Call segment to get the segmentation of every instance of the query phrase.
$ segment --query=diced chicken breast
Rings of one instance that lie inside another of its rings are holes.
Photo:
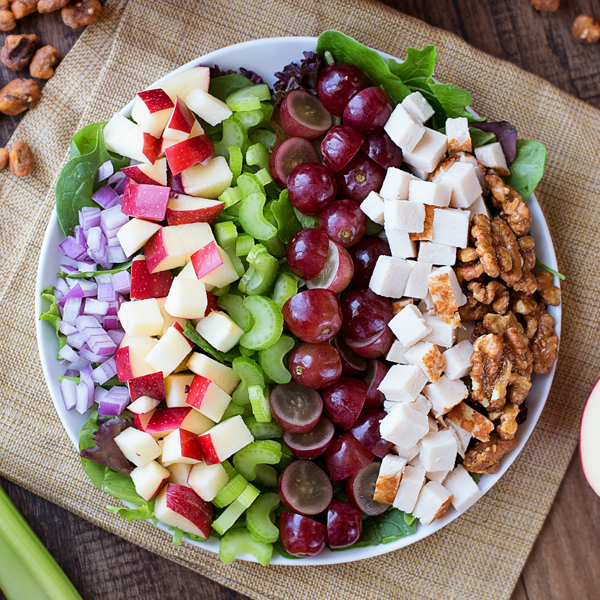
[[[451,430],[432,431],[424,436],[420,443],[421,448],[419,456],[421,463],[426,470],[432,472],[454,469],[458,447],[456,437]]]
[[[460,379],[468,375],[471,371],[472,365],[471,360],[471,356],[473,352],[473,346],[469,340],[463,340],[443,353],[443,357],[445,362],[445,372],[447,377],[452,380]]]
[[[474,168],[469,164],[458,161],[453,164],[444,174],[440,182],[441,183],[451,188],[451,199],[450,206],[454,208],[468,208],[482,193],[482,188],[478,179]]]
[[[382,438],[393,443],[402,448],[409,449],[416,445],[429,431],[427,416],[420,412],[411,408],[408,404],[400,403],[380,421],[380,431]]]
[[[444,360],[437,346],[428,342],[420,342],[405,351],[404,358],[408,364],[416,365],[421,369],[430,382],[434,382],[438,381],[444,370],[445,365]]]
[[[409,189],[408,200],[423,203],[429,205],[440,207],[447,207],[450,205],[452,189],[447,185],[415,179],[409,183]]]
[[[377,262],[372,274],[369,285],[370,289],[381,296],[392,298],[399,298],[403,297],[405,288],[410,272],[410,266],[407,261],[401,258],[385,256],[378,256]]]
[[[433,230],[432,241],[436,243],[463,248],[467,247],[468,241],[470,218],[470,212],[457,209],[440,209],[436,208],[434,212]]]
[[[469,208],[470,217],[472,221],[474,215],[481,214],[486,215],[489,219],[490,213],[483,196],[479,196],[475,201]]]
[[[423,317],[427,324],[431,328],[431,332],[424,337],[422,341],[430,342],[437,345],[447,348],[452,347],[456,340],[457,330],[451,323],[447,323],[437,315],[425,313]]]
[[[390,505],[394,502],[406,463],[406,459],[396,455],[388,454],[382,460],[373,498],[377,502]]]
[[[394,167],[390,167],[387,171],[379,194],[385,199],[392,200],[407,200],[409,197],[409,186],[410,182],[416,180],[414,176],[406,172]]]
[[[444,480],[444,487],[453,495],[452,504],[457,511],[462,512],[466,510],[471,506],[482,496],[482,492],[477,484],[462,465],[458,465]]]
[[[360,205],[361,210],[373,221],[381,225],[384,223],[384,200],[378,192],[371,191],[365,199]]]
[[[472,436],[470,433],[463,429],[453,421],[447,418],[445,422],[447,425],[449,430],[453,431],[457,438],[458,448],[458,452],[460,456],[464,458],[464,457]]]
[[[404,291],[404,295],[412,298],[425,299],[429,291],[428,277],[432,269],[432,264],[424,262],[409,261],[411,269]]]
[[[422,241],[419,246],[418,258],[417,259],[419,262],[428,263],[432,265],[454,265],[456,261],[456,247],[427,241]]]
[[[451,380],[443,374],[436,382],[427,384],[423,390],[423,394],[430,400],[435,417],[446,414],[453,408],[462,402],[468,395],[468,390],[464,383],[460,380]]]
[[[415,467],[406,465],[393,506],[399,510],[412,514],[414,510],[420,493],[425,483],[425,469],[422,467]]]
[[[426,377],[418,367],[414,365],[404,365],[398,364],[392,366],[386,374],[377,389],[382,392],[388,401],[405,402],[413,402],[418,396],[427,382]]]
[[[430,481],[435,481],[440,484],[443,484],[445,479],[451,471],[445,470],[444,471],[426,472],[426,479]]]
[[[398,258],[415,258],[417,255],[417,246],[416,242],[412,240],[409,233],[405,231],[390,229],[386,229],[385,232],[392,256]]]
[[[425,336],[431,332],[431,328],[427,323],[421,311],[415,305],[408,305],[392,318],[388,325],[401,343],[407,348],[422,340]]]
[[[394,143],[402,149],[403,153],[413,151],[425,133],[426,128],[419,122],[400,104],[394,109],[384,128],[384,129]]]
[[[435,481],[429,481],[422,489],[415,507],[414,506],[413,515],[418,518],[422,524],[429,525],[435,520],[444,516],[451,503],[453,496],[444,486]]]
[[[475,149],[475,155],[478,161],[488,168],[494,169],[500,176],[509,176],[510,174],[505,155],[499,142],[495,142]]]
[[[471,138],[468,126],[468,121],[466,117],[459,117],[457,118],[450,118],[446,120],[446,135],[448,139],[448,150],[450,153],[463,152],[472,152],[472,145]]]
[[[494,428],[493,423],[486,417],[462,401],[450,411],[446,416],[446,422],[450,421],[453,422],[479,440],[485,442],[489,441],[489,436]]]
[[[420,449],[417,443],[416,445],[409,449],[405,449],[399,446],[395,445],[391,448],[398,456],[407,460],[408,461],[418,455]]]
[[[420,92],[416,91],[407,96],[401,103],[407,112],[417,121],[424,124],[430,118],[434,115],[435,111]]]
[[[425,173],[432,173],[440,161],[445,157],[447,150],[447,139],[445,135],[429,128],[424,128],[425,131],[417,145],[410,151],[403,151],[403,159],[406,164]]]
[[[386,229],[405,231],[411,233],[417,233],[423,231],[425,219],[425,208],[424,204],[416,202],[410,202],[402,200],[390,200],[384,199],[384,222]]]
[[[392,345],[386,357],[387,361],[400,364],[408,364],[405,358],[405,354],[407,350],[397,339]]]

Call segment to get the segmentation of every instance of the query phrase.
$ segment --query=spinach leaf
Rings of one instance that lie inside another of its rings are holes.
[[[159,521],[153,516],[154,506],[154,499],[152,501],[137,508],[132,509],[125,507],[116,507],[108,505],[106,508],[111,514],[117,514],[129,522],[136,520],[145,520],[152,519],[155,524]]]
[[[255,85],[248,78],[240,74],[233,73],[227,75],[211,78],[209,89],[209,93],[224,102],[227,97],[232,93],[241,89]]]
[[[416,518],[414,515],[408,513],[404,513],[405,522],[409,525],[412,525]]]
[[[270,205],[278,226],[277,237],[286,245],[292,237],[303,228],[297,217],[292,204],[289,198],[287,188],[281,192],[278,200],[273,201]]]
[[[102,490],[117,499],[133,503],[142,506],[147,505],[147,503],[136,491],[133,481],[130,476],[108,469],[103,480],[101,488]]]
[[[493,132],[486,132],[474,127],[469,127],[469,131],[472,143],[473,148],[480,147],[497,141],[497,138]]]
[[[191,341],[206,353],[222,364],[231,364],[236,357],[240,356],[238,349],[232,350],[226,353],[218,351],[213,347],[200,335],[188,320],[187,326],[183,333]]]
[[[543,144],[534,140],[521,140],[517,140],[517,152],[515,160],[510,165],[511,176],[505,179],[506,184],[513,188],[526,200],[532,194],[545,172],[547,157],[547,150]]]
[[[76,279],[85,278],[87,279],[95,277],[99,275],[108,274],[113,274],[130,269],[132,265],[132,261],[127,261],[129,262],[118,264],[114,268],[107,270],[90,271],[74,273],[66,273],[62,271],[57,273],[57,276],[63,278]]]
[[[400,102],[412,92],[400,78],[393,74],[385,60],[375,51],[368,48],[352,38],[340,32],[333,30],[324,31],[319,37],[317,45],[317,53],[324,54],[327,50],[332,54],[335,60],[352,63],[363,71],[367,77],[385,90],[392,101],[396,104]]]
[[[94,150],[96,146],[98,131],[103,130],[107,122],[89,124],[84,127],[75,134],[71,140],[70,153],[70,157],[72,158],[76,156],[88,154]]]

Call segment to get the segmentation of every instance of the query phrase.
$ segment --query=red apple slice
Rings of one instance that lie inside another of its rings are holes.
[[[181,185],[184,193],[192,196],[216,199],[232,184],[233,175],[225,158],[221,156],[214,156],[207,165],[197,164],[185,170],[181,174]]]
[[[148,502],[154,498],[162,488],[172,474],[165,468],[155,461],[151,462],[142,467],[137,467],[132,471],[130,475],[138,494]]]
[[[103,130],[106,145],[107,149],[131,159],[137,160],[144,163],[154,164],[160,150],[160,139],[154,137],[148,133],[143,132],[141,127],[120,114],[115,114]]]
[[[134,413],[134,426],[141,431],[145,431],[148,423],[151,419],[154,412],[154,410],[147,413],[141,414]]]
[[[163,186],[140,184],[133,183],[128,178],[123,194],[123,200],[121,210],[124,214],[134,217],[138,217],[151,220],[160,221],[164,220],[170,195],[170,188]]]
[[[174,76],[170,77],[168,81],[160,83],[157,87],[161,87],[170,97],[174,102],[177,96],[184,98],[193,90],[197,88],[202,90],[208,92],[210,80],[210,67],[198,66],[200,67],[193,67]]]
[[[152,298],[161,298],[167,295],[171,287],[173,281],[173,277],[169,271],[163,271],[152,274],[148,272],[146,257],[140,256],[132,260],[131,275],[131,289],[130,296],[131,300],[136,300]]]
[[[163,132],[163,138],[180,142],[186,140],[190,135],[196,119],[192,113],[180,97],[176,97],[175,106],[172,114]]]
[[[127,382],[132,402],[143,396],[148,396],[155,399],[161,400],[165,400],[165,384],[161,373],[158,372],[131,379]]]
[[[192,352],[193,345],[188,338],[183,335],[183,330],[180,324],[176,322],[171,328],[164,333],[158,342],[145,358],[146,363],[156,370],[161,372],[164,377],[170,375],[188,356]]]
[[[225,392],[210,380],[200,375],[196,375],[193,381],[187,397],[187,404],[191,406],[215,422],[219,422],[231,400],[231,396]]]
[[[205,222],[213,225],[225,207],[225,203],[212,199],[198,198],[190,196],[175,194],[169,201],[167,208],[166,215],[167,221],[170,226],[199,222]]]
[[[196,464],[202,460],[202,450],[196,434],[180,428],[173,431],[165,437],[162,452],[161,462],[165,467],[176,463],[191,464]]]
[[[152,412],[159,405],[161,401],[147,396],[141,396],[131,403],[127,408],[131,412],[135,414],[146,414]]]
[[[207,432],[199,436],[199,440],[202,448],[205,462],[210,465],[222,462],[250,443],[255,439],[239,414],[216,425]]]
[[[117,374],[119,381],[124,382],[134,378],[156,372],[145,361],[146,356],[158,341],[152,339],[151,342],[118,348],[115,355]]]
[[[337,294],[345,289],[349,284],[354,274],[354,265],[351,257],[347,250],[340,245],[330,240],[329,243],[328,253],[325,265],[319,274],[313,279],[306,281],[307,289],[321,288],[330,290]]]
[[[214,242],[211,242],[191,255],[191,261],[198,279],[204,283],[221,288],[235,281],[239,278],[235,269],[227,253],[223,250]]]
[[[204,161],[212,156],[214,152],[214,146],[212,140],[206,135],[202,135],[184,140],[166,148],[165,153],[169,167],[173,174],[176,175],[191,167]]]
[[[137,93],[131,115],[134,120],[141,128],[145,132],[156,138],[160,138],[167,123],[173,111],[174,105],[171,99],[162,88],[158,88]]]
[[[145,245],[156,232],[161,229],[161,225],[155,222],[137,218],[133,218],[123,225],[117,232],[117,238],[126,256],[129,257]]]
[[[181,428],[192,432],[198,435],[207,431],[215,424],[212,421],[190,407],[188,408],[160,408],[156,409],[146,428],[146,432],[156,437],[163,437],[175,430]]]
[[[588,398],[582,415],[580,433],[580,455],[583,471],[588,483],[596,493],[600,496],[600,437],[597,432],[600,428],[600,380],[597,381]]]
[[[141,164],[123,168],[121,171],[138,184],[156,185],[167,186],[167,163],[166,158],[160,158],[153,164],[139,163]]]
[[[187,257],[187,251],[175,227],[163,227],[152,236],[144,246],[144,253],[148,270],[150,274],[185,266]]]

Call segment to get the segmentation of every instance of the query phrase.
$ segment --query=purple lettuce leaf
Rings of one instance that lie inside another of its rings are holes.
[[[274,73],[277,80],[274,85],[276,92],[283,92],[285,94],[295,89],[303,89],[313,95],[317,95],[317,91],[318,79],[320,72],[325,65],[324,55],[306,51],[299,65],[296,63],[291,63],[285,67],[282,72]]]
[[[122,474],[129,475],[135,467],[124,455],[116,443],[114,438],[126,429],[133,426],[133,419],[108,418],[110,419],[99,418],[98,422],[100,426],[93,438],[96,443],[95,447],[84,449],[80,453],[82,458],[85,458],[106,466]]]
[[[513,162],[516,156],[517,148],[517,139],[518,137],[517,130],[512,124],[507,121],[502,121],[498,122],[494,122],[482,123],[478,122],[469,124],[474,127],[486,132],[494,133],[498,141],[501,145],[506,159],[509,165]]]
[[[233,70],[223,70],[217,65],[212,66],[214,67],[210,67],[210,75],[211,79],[222,76],[226,75],[239,73],[248,79],[255,84],[263,84],[264,82],[262,78],[256,73],[250,70],[244,68],[240,68],[239,71]]]

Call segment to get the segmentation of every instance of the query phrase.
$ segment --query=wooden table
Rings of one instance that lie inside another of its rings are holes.
[[[476,47],[493,55],[510,61],[550,81],[560,88],[600,108],[600,44],[589,46],[578,43],[570,34],[571,23],[577,14],[591,14],[600,20],[600,5],[586,0],[571,0],[556,13],[539,13],[532,9],[528,0],[386,0],[387,4],[436,26],[454,32]],[[86,599],[161,598],[241,600],[245,597],[202,577],[195,573],[143,550],[0,478],[0,483]],[[549,515],[515,590],[512,600],[592,600],[600,596],[600,499],[586,486],[577,452],[573,458]],[[58,14],[29,16],[12,33],[37,33],[42,44],[52,44],[65,54],[79,35],[63,25]],[[20,119],[2,116],[0,120],[0,146],[7,142]],[[17,75],[2,67],[0,78],[3,84]]]

